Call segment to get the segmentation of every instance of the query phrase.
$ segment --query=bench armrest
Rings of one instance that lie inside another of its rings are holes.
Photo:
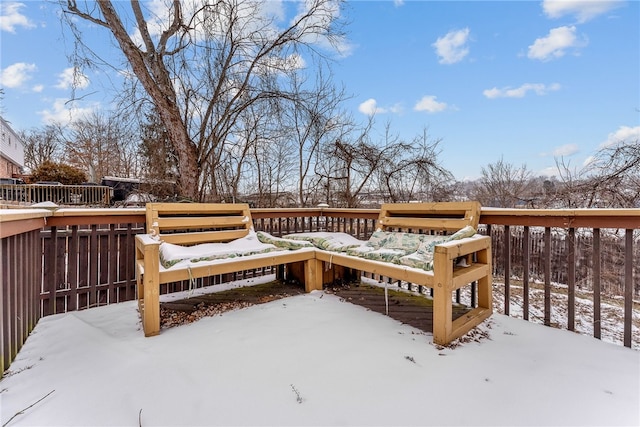
[[[459,257],[486,250],[491,248],[491,238],[487,236],[474,236],[439,244],[434,247],[434,257],[440,257],[444,256],[447,260],[453,260]]]
[[[150,234],[136,234],[135,236],[136,242],[136,246],[145,247],[143,246],[150,245],[158,245],[158,246],[162,243]]]
[[[145,336],[150,336],[158,334],[160,329],[159,288],[159,249],[161,242],[153,237],[149,234],[137,234],[135,237],[136,272],[138,300]]]

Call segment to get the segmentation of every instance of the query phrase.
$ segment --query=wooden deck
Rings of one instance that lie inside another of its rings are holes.
[[[269,283],[196,296],[183,300],[161,303],[161,322],[163,328],[194,321],[203,316],[220,314],[225,311],[273,301],[305,293],[304,287],[300,285],[275,281]],[[430,298],[396,290],[388,289],[389,299],[389,316],[396,320],[414,327],[428,333],[433,333],[433,303]],[[384,315],[386,310],[384,294],[384,288],[360,283],[353,283],[349,285],[326,288],[325,292],[334,294],[342,298],[347,302],[358,305]],[[454,320],[470,310],[454,304],[453,311]]]

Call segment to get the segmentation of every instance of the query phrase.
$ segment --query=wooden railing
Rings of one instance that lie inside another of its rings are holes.
[[[632,314],[639,312],[640,286],[640,209],[624,210],[503,210],[483,208],[480,232],[490,234],[493,242],[494,300],[501,302],[498,312],[554,326],[576,329],[577,301],[584,299],[583,293],[591,299],[593,335],[601,339],[603,299],[621,301],[623,314],[618,325],[623,336],[620,341],[627,347],[640,347],[638,328]],[[66,208],[51,212],[44,210],[0,210],[0,234],[2,245],[0,304],[2,308],[2,339],[0,343],[3,371],[13,358],[39,318],[47,315],[135,299],[134,235],[145,231],[144,209],[88,209]],[[365,240],[375,231],[378,210],[374,209],[252,209],[255,228],[277,235],[309,231],[342,231]],[[249,271],[198,281],[196,287],[260,275],[262,271]],[[189,283],[175,283],[161,287],[161,294],[188,289]],[[560,303],[554,296],[560,291],[568,297]],[[541,293],[540,302],[532,296]],[[475,305],[472,294],[468,305]],[[554,321],[561,313],[562,321]]]
[[[14,358],[35,326],[40,317],[40,287],[42,275],[42,246],[40,234],[51,212],[40,209],[22,210],[0,210],[0,235],[1,245],[0,270],[2,274],[0,284],[0,305],[1,309],[0,320],[0,366],[3,372]]]
[[[504,277],[503,294],[503,313],[509,316],[516,300],[522,311],[522,319],[529,320],[532,309],[530,298],[535,287],[542,287],[543,297],[543,306],[539,316],[545,325],[552,326],[552,311],[557,310],[567,310],[564,324],[554,325],[576,330],[577,303],[576,296],[580,292],[592,299],[586,308],[591,310],[593,336],[600,339],[602,335],[602,300],[605,296],[615,304],[617,300],[623,300],[622,341],[625,346],[632,347],[634,323],[633,312],[640,310],[640,305],[637,301],[640,295],[640,209],[523,210],[510,210],[483,208],[481,221],[493,239],[494,274]],[[566,293],[566,307],[553,305],[553,292]],[[516,299],[512,294],[514,277],[519,279],[516,287],[520,295]],[[636,338],[638,320],[636,319]]]
[[[111,187],[98,185],[52,185],[30,184],[0,184],[0,200],[4,202],[14,202],[17,204],[29,205],[33,203],[50,202],[60,205],[71,206],[82,205],[80,206],[105,207],[109,206],[112,196],[113,191]]]

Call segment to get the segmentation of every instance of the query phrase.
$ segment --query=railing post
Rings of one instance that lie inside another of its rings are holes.
[[[593,233],[593,255],[592,253],[593,260],[593,337],[600,339],[601,337],[601,252],[601,237],[599,228],[594,228]]]
[[[508,316],[510,313],[510,286],[511,264],[511,239],[510,226],[505,224],[504,229],[504,251],[503,255],[504,263],[504,287],[505,285],[504,294],[504,314]]]
[[[632,328],[633,306],[633,294],[634,290],[633,283],[633,229],[626,229],[625,234],[625,259],[624,304],[624,346],[628,347],[632,347]]]
[[[530,233],[529,226],[524,226],[523,233],[523,301],[523,320],[529,320],[529,272],[530,264],[529,260],[530,254],[530,242],[529,244]]]
[[[551,231],[550,227],[545,227],[544,238],[544,250],[545,248],[544,257],[544,306],[544,324],[549,327],[551,323],[551,252],[552,254],[551,245]]]
[[[575,262],[576,264],[575,247],[575,228],[569,228],[569,232],[567,241],[568,251],[567,273],[568,289],[568,313],[567,326],[568,330],[573,331],[575,330],[575,275],[576,269]]]

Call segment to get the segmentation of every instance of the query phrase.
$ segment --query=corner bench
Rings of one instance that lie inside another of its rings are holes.
[[[190,245],[212,242],[227,242],[247,236],[252,228],[251,213],[247,204],[212,204],[150,203],[146,205],[147,234],[136,235],[136,266],[139,306],[145,336],[157,335],[160,330],[159,290],[160,284],[258,268],[284,265],[290,275],[305,283],[305,291],[322,290],[324,284],[347,275],[348,269],[366,272],[428,287],[434,289],[433,338],[434,343],[445,345],[469,331],[492,314],[491,272],[491,243],[489,237],[478,235],[435,245],[432,271],[315,248],[271,252],[194,264],[192,267],[163,269],[160,264],[160,243],[164,242],[182,245]],[[477,228],[481,206],[476,202],[383,204],[376,228],[386,231],[400,231],[413,233],[444,234],[457,231],[468,225]],[[472,282],[478,283],[478,306],[456,320],[452,320],[452,292]],[[467,267],[456,266],[456,261],[464,257]]]
[[[162,242],[188,246],[205,243],[215,243],[228,242],[247,236],[253,226],[250,210],[248,204],[176,203],[147,203],[146,208],[146,222],[148,234],[135,235],[136,273],[138,304],[145,336],[157,335],[160,331],[160,304],[159,300],[160,286],[162,284],[266,267],[295,264],[297,273],[307,292],[316,288],[310,287],[317,282],[321,285],[321,280],[314,278],[315,252],[313,248],[290,251],[276,251],[240,257],[233,257],[195,264],[188,267],[164,269],[160,263],[160,246]]]
[[[434,248],[433,270],[427,270],[323,250],[316,249],[316,262],[321,263],[314,270],[324,272],[324,277],[338,278],[345,273],[344,268],[358,270],[357,277],[362,272],[368,272],[373,274],[424,286],[433,289],[433,343],[444,345],[463,335],[492,315],[492,291],[491,240],[489,236],[475,236],[438,244]],[[455,232],[469,225],[477,230],[481,209],[479,202],[439,202],[435,203],[403,203],[382,205],[377,225],[377,230],[388,231],[401,231],[415,233],[437,233],[446,234]],[[477,282],[478,306],[456,320],[452,320],[453,292],[473,282]],[[458,266],[456,261],[464,256],[467,267]]]

